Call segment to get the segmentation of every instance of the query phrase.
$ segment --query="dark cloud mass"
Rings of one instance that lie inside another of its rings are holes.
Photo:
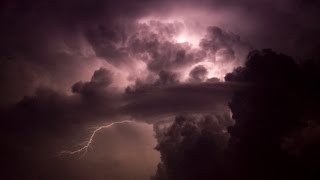
[[[111,78],[112,78],[111,72],[108,71],[108,70],[101,68],[100,69],[95,71],[92,77],[90,82],[83,83],[81,81],[77,83],[72,86],[72,92],[85,95],[89,95],[90,97],[90,93],[92,95],[99,92],[96,91],[102,90],[102,91],[111,84],[112,80]]]
[[[227,145],[229,136],[226,130],[226,127],[230,126],[232,121],[228,115],[223,115],[219,116],[215,116],[205,115],[200,117],[178,116],[175,119],[173,123],[170,127],[161,127],[161,124],[155,125],[156,137],[158,141],[156,148],[161,154],[161,162],[158,166],[158,170],[156,175],[152,179],[158,180],[167,179],[207,179],[215,177],[216,179],[221,178],[223,163],[223,152]]]
[[[47,0],[5,0],[0,2],[0,89],[1,153],[4,157],[0,179],[108,179],[116,180],[131,179],[175,180],[284,179],[319,179],[320,163],[319,151],[320,125],[319,109],[320,65],[319,57],[320,44],[319,1],[283,0],[275,2],[264,0],[255,1],[247,0],[173,0],[156,1],[138,0],[134,1],[84,0],[57,1]],[[91,134],[93,128],[128,119],[135,121],[127,124],[117,124],[108,129],[104,129],[96,133],[88,153],[79,159],[80,154],[70,155],[59,155],[64,150],[72,150],[82,146]]]
[[[207,78],[207,74],[208,74],[207,70],[204,66],[198,65],[200,66],[197,66],[193,69],[191,70],[189,74],[190,78],[191,81],[200,82],[202,82],[206,80]]]
[[[300,64],[296,64],[293,59],[285,55],[276,53],[270,50],[264,50],[260,52],[252,52],[249,56],[244,68],[226,76],[226,80],[231,80],[251,82],[255,85],[246,91],[241,91],[235,94],[230,106],[233,113],[233,117],[236,122],[235,126],[230,128],[231,139],[230,142],[231,153],[240,158],[237,166],[242,167],[235,174],[239,173],[247,179],[254,179],[264,174],[264,178],[281,179],[291,177],[293,179],[310,178],[316,176],[318,157],[314,152],[318,145],[306,147],[305,151],[300,153],[295,156],[290,156],[291,153],[282,148],[285,144],[284,138],[295,139],[292,135],[303,133],[313,126],[319,126],[311,124],[318,124],[319,118],[314,115],[317,106],[309,101],[318,101],[319,96],[315,94],[312,98],[307,94],[317,91],[315,87],[316,81],[310,82],[310,80],[319,77],[316,72],[319,66],[315,64],[314,69],[305,69],[306,65],[315,61],[308,60]],[[311,141],[315,142],[313,138],[309,137]],[[314,157],[311,161],[310,156]],[[311,73],[312,77],[307,75]]]
[[[218,122],[225,122],[221,118],[214,119],[206,117],[200,119],[185,117],[177,117],[172,125],[168,128],[156,128],[158,144],[155,148],[161,153],[161,161],[154,179],[288,179],[316,178],[319,170],[319,157],[317,152],[319,148],[319,125],[318,106],[312,102],[318,101],[320,96],[313,94],[319,90],[315,78],[319,77],[319,64],[312,60],[308,60],[300,64],[295,63],[293,59],[288,56],[276,53],[271,50],[264,50],[251,52],[244,67],[238,68],[226,75],[226,81],[242,82],[249,85],[235,92],[229,104],[235,123],[222,124]],[[209,124],[203,129],[199,125],[203,121]]]

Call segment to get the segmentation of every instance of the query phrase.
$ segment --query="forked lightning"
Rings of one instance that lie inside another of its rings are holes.
[[[67,154],[71,155],[78,154],[82,153],[81,157],[85,155],[88,151],[89,147],[90,148],[95,136],[100,130],[112,127],[112,126],[117,124],[130,123],[134,121],[130,120],[122,120],[124,121],[114,122],[110,123],[110,124],[98,127],[95,129],[94,130],[89,138],[89,140],[83,143],[84,145],[78,149],[77,149],[73,151],[67,150],[61,151],[60,155],[61,154]]]

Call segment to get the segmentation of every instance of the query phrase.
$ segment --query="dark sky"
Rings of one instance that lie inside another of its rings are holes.
[[[32,0],[0,1],[0,108],[2,153],[3,179],[99,179],[115,180],[138,179],[168,180],[219,179],[310,179],[318,175],[320,164],[319,150],[320,128],[319,105],[320,59],[320,3],[316,1],[288,0],[269,1],[265,0],[202,0],[172,1],[140,0],[136,1],[122,0],[115,1],[101,0]],[[63,154],[59,152],[76,150],[86,145],[80,143],[88,140],[94,130],[103,126],[128,119],[134,122],[115,125],[97,132],[87,153]]]

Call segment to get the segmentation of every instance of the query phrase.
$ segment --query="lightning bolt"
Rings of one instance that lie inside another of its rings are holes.
[[[93,141],[96,134],[101,130],[109,128],[113,126],[113,125],[127,123],[131,123],[134,121],[130,120],[122,120],[124,121],[113,122],[107,125],[101,126],[100,126],[95,129],[94,130],[89,138],[89,140],[82,143],[79,145],[83,145],[83,146],[73,151],[68,150],[64,150],[59,153],[61,154],[65,154],[69,155],[80,154],[82,153],[83,154],[79,157],[82,157],[87,153],[89,148],[92,148],[91,145]]]

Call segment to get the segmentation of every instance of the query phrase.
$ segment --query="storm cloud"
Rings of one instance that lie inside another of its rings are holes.
[[[161,153],[161,159],[154,179],[258,179],[300,179],[304,177],[313,178],[319,170],[317,164],[319,160],[317,153],[319,146],[319,134],[318,130],[319,126],[318,106],[312,102],[319,101],[319,96],[313,93],[319,90],[314,79],[319,78],[318,70],[319,66],[314,60],[308,60],[299,65],[289,56],[277,53],[270,50],[255,51],[251,52],[244,67],[236,68],[233,72],[226,75],[226,81],[241,82],[247,84],[244,88],[237,90],[234,94],[229,104],[232,114],[232,121],[228,120],[228,116],[221,116],[217,113],[213,116],[195,117],[177,116],[171,125],[165,124],[156,126],[156,137],[159,144],[155,147]],[[209,123],[204,127],[199,126],[204,122]],[[207,134],[206,128],[212,135]],[[214,126],[208,125],[212,123]]]
[[[45,1],[6,0],[0,2],[0,22],[2,26],[0,33],[0,109],[2,149],[6,155],[3,178],[10,179],[150,179],[213,179],[299,179],[313,177],[318,170],[319,130],[319,58],[320,32],[318,1],[283,0],[274,2],[264,0],[254,1],[247,0],[151,1],[144,0],[130,1],[126,0],[114,1],[97,0]],[[92,149],[82,161],[74,157],[56,156],[61,150],[71,149],[88,138],[92,128],[126,119],[135,120],[132,124],[113,127],[98,134]],[[268,47],[274,50],[260,50]]]

